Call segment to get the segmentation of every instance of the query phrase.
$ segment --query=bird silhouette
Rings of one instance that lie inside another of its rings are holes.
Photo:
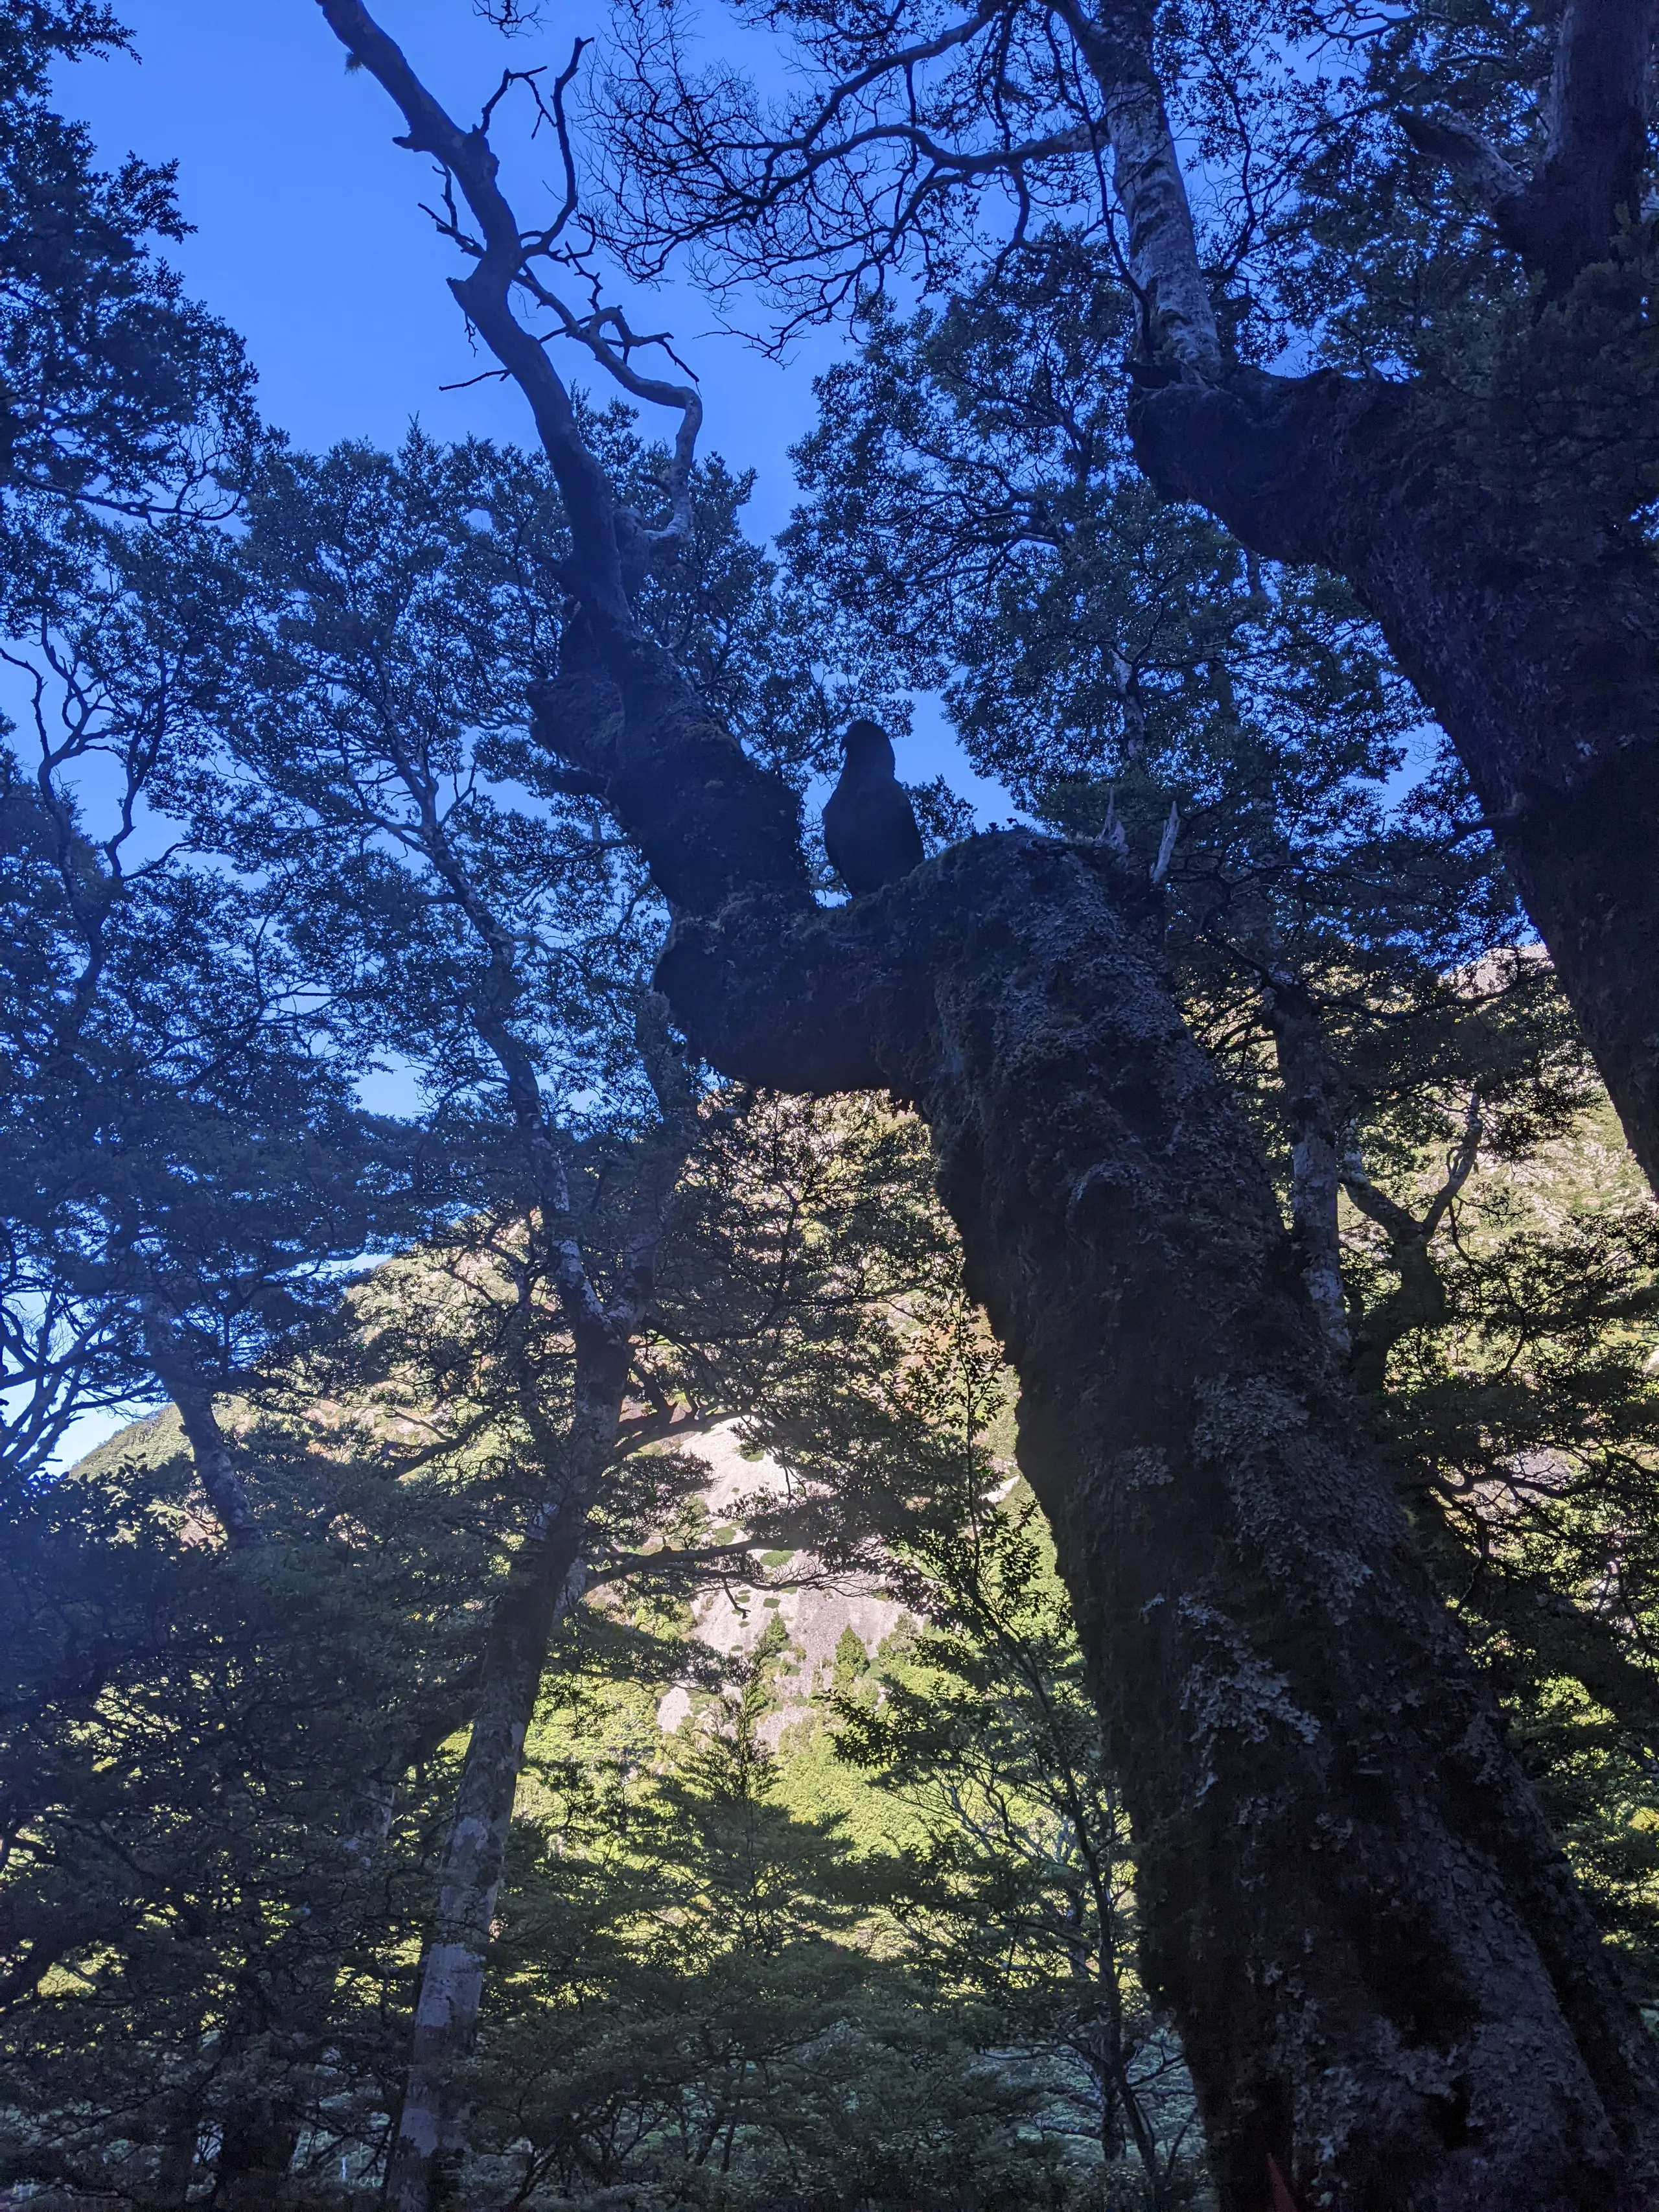
[[[850,892],[856,896],[871,892],[912,871],[924,858],[922,842],[909,798],[896,779],[893,746],[884,732],[870,720],[857,720],[847,732],[842,775],[822,814],[828,858]]]

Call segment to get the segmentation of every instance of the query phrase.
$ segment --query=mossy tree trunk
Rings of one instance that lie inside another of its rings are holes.
[[[409,147],[445,166],[477,224],[482,249],[456,295],[532,408],[574,535],[562,674],[538,699],[535,727],[557,771],[604,799],[679,914],[659,979],[692,1043],[729,1077],[809,1093],[885,1086],[926,1116],[969,1275],[1021,1377],[1020,1460],[1048,1516],[1139,1841],[1147,1978],[1179,2025],[1204,2112],[1224,2212],[1271,2212],[1281,2172],[1303,2201],[1339,2211],[1508,2212],[1651,2203],[1659,2150],[1659,2088],[1652,2051],[1449,1616],[1437,1598],[1316,1312],[1257,1146],[1183,1023],[1145,932],[1144,896],[1105,853],[1016,831],[973,839],[845,909],[819,910],[811,893],[793,795],[715,724],[635,619],[625,576],[650,548],[584,443],[568,392],[512,307],[527,250],[485,135],[459,127],[358,0],[319,0],[338,38],[400,106]],[[1166,189],[1140,235],[1178,231],[1180,209]],[[1124,125],[1139,145],[1160,121],[1146,100]]]
[[[733,1074],[813,1088],[882,1081],[917,1106],[933,1128],[941,1191],[962,1231],[969,1277],[1021,1377],[1020,1462],[1048,1515],[1138,1839],[1147,1979],[1182,2033],[1227,2212],[1268,2212],[1273,2159],[1306,2204],[1559,2208],[1646,2203],[1655,2105],[1653,2056],[1449,1617],[1437,1597],[1321,1324],[1255,1146],[1182,1020],[1105,858],[1016,833],[976,840],[842,915],[779,917],[739,902],[681,932],[664,976],[695,1039]]]

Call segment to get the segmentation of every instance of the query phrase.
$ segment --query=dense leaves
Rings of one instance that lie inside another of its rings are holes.
[[[9,593],[16,593],[74,510],[142,515],[220,509],[248,462],[255,436],[251,374],[234,334],[190,299],[153,244],[185,234],[172,169],[130,158],[112,174],[96,168],[89,132],[58,114],[46,98],[52,65],[125,46],[125,35],[112,12],[89,0],[27,0],[0,25],[0,555]]]
[[[46,100],[48,67],[121,40],[95,6],[29,4],[0,25],[0,502],[6,643],[23,725],[0,769],[1,1352],[0,2174],[118,2191],[145,2209],[363,2203],[385,2175],[423,1976],[452,1934],[456,1794],[535,1547],[572,1498],[571,1575],[547,1613],[497,1807],[507,1861],[477,1887],[483,2002],[444,2065],[458,2140],[430,2174],[432,2203],[951,2212],[1202,2202],[1191,2086],[1136,1961],[1135,1854],[1044,1527],[1012,1464],[1012,1387],[963,1289],[918,1124],[882,1101],[754,1098],[687,1063],[650,981],[670,914],[596,788],[525,736],[571,610],[571,534],[548,465],[484,441],[298,453],[257,430],[240,352],[155,254],[181,230],[170,173],[130,162],[111,177]],[[639,615],[708,709],[804,792],[854,708],[902,718],[907,687],[939,690],[969,757],[1054,836],[1106,847],[1188,1018],[1264,1139],[1330,1358],[1499,1691],[1565,1848],[1645,2005],[1659,2008],[1659,1236],[1481,817],[1346,585],[1252,556],[1210,517],[1160,501],[1135,467],[1121,362],[1149,339],[1099,189],[1096,89],[1018,9],[988,75],[969,39],[915,94],[931,125],[990,129],[1005,179],[1020,133],[1073,134],[1029,156],[1018,239],[929,186],[908,237],[883,238],[884,196],[915,184],[914,129],[855,175],[826,163],[755,203],[763,125],[735,79],[693,86],[669,26],[629,14],[612,131],[638,189],[611,234],[643,266],[685,221],[815,313],[915,245],[935,295],[911,310],[863,296],[860,351],[826,377],[781,568],[741,534],[747,480],[701,462],[690,518],[633,579]],[[1633,424],[1651,402],[1645,233],[1547,299],[1501,258],[1467,276],[1478,223],[1396,124],[1403,103],[1442,100],[1513,147],[1533,131],[1549,48],[1534,14],[1175,9],[1161,33],[1216,184],[1205,218],[1229,349],[1258,356],[1296,330],[1331,364],[1419,380],[1486,479],[1544,486],[1553,542],[1638,513],[1654,490]],[[625,410],[581,408],[581,428],[623,501],[659,517],[670,470]],[[823,69],[860,69],[891,27],[784,10]],[[173,1404],[66,1473],[74,1417]],[[609,1328],[608,1428],[580,1486],[593,1337]],[[921,810],[935,842],[968,827],[943,788]]]

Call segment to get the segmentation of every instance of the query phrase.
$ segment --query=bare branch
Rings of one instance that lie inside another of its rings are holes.
[[[514,288],[526,288],[635,396],[681,408],[682,417],[670,486],[676,509],[674,527],[684,528],[689,479],[702,404],[691,390],[636,376],[620,351],[568,311],[529,271],[532,259],[546,257],[574,210],[574,175],[562,98],[580,58],[580,45],[556,86],[550,111],[567,165],[565,208],[554,224],[538,233],[525,234],[499,185],[497,158],[488,139],[487,121],[463,131],[422,83],[402,52],[359,0],[318,0],[325,20],[355,63],[373,75],[399,109],[408,129],[397,143],[431,155],[459,186],[480,234],[469,248],[476,264],[465,278],[452,280],[451,289],[485,343],[527,398],[563,497],[581,575],[581,596],[596,626],[632,633],[611,487],[580,435],[569,392],[549,360],[543,343],[520,324],[511,304]],[[527,74],[510,72],[494,100]],[[457,225],[440,223],[463,245]]]
[[[318,0],[325,19],[352,58],[377,78],[409,125],[399,143],[430,154],[461,188],[483,247],[471,273],[451,288],[495,357],[526,396],[562,494],[574,550],[567,579],[581,611],[565,626],[557,678],[532,690],[532,732],[561,763],[601,787],[606,804],[640,844],[659,889],[677,907],[713,913],[738,889],[757,889],[803,907],[812,903],[799,838],[798,797],[781,777],[749,760],[730,732],[709,715],[678,668],[637,622],[627,590],[624,550],[648,535],[618,509],[606,475],[584,441],[570,395],[540,342],[514,315],[512,298],[540,243],[525,235],[499,185],[497,160],[483,131],[463,131],[417,78],[403,53],[358,0]],[[689,447],[681,441],[675,465],[689,477]]]
[[[1484,1133],[1483,1101],[1478,1085],[1472,1091],[1466,1113],[1462,1137],[1450,1161],[1446,1178],[1429,1206],[1423,1225],[1425,1237],[1431,1237],[1461,1194],[1474,1166]]]
[[[682,248],[700,255],[699,273],[716,288],[755,280],[791,307],[775,342],[878,289],[903,262],[948,283],[958,238],[973,231],[973,209],[986,191],[1004,193],[1017,240],[1043,209],[1095,199],[1096,171],[1107,130],[1080,66],[1058,49],[1046,10],[1026,11],[1014,0],[981,5],[908,42],[895,20],[803,33],[827,68],[810,96],[774,113],[749,82],[721,66],[697,72],[689,65],[672,13],[646,0],[623,0],[625,67],[611,74],[609,129],[616,207],[604,217],[610,242],[641,276],[658,276]]]
[[[1393,1346],[1414,1327],[1436,1324],[1445,1317],[1447,1294],[1431,1252],[1431,1243],[1473,1172],[1484,1133],[1482,1100],[1478,1085],[1472,1092],[1460,1138],[1449,1162],[1446,1176],[1420,1218],[1373,1186],[1357,1152],[1351,1153],[1342,1164],[1342,1187],[1356,1206],[1384,1230],[1389,1243],[1389,1262],[1400,1278],[1395,1289],[1367,1314],[1355,1345],[1354,1380],[1362,1391],[1382,1389],[1388,1357]]]
[[[808,314],[825,314],[880,282],[906,258],[949,263],[948,237],[972,230],[972,206],[985,186],[1005,191],[1015,239],[1024,238],[1040,209],[1097,199],[1101,149],[1109,144],[1116,201],[1127,223],[1129,278],[1144,307],[1144,352],[1193,369],[1216,365],[1221,356],[1179,160],[1152,58],[1151,10],[1139,0],[1051,0],[1037,9],[985,1],[929,36],[902,43],[891,22],[804,35],[828,66],[829,88],[793,112],[767,113],[750,87],[724,70],[696,76],[688,69],[672,21],[632,0],[631,76],[613,85],[612,152],[627,216],[617,219],[620,248],[643,273],[659,273],[677,247],[715,247],[734,272],[811,301]],[[1108,208],[1088,222],[1112,228]]]
[[[586,1586],[591,1589],[635,1576],[674,1577],[713,1576],[724,1579],[733,1566],[752,1566],[757,1547],[750,1543],[736,1542],[702,1547],[664,1548],[650,1552],[600,1554],[587,1566]],[[771,1589],[792,1586],[788,1583],[745,1572],[740,1579],[747,1585]]]
[[[1356,1152],[1347,1155],[1342,1164],[1342,1188],[1358,1209],[1382,1227],[1395,1246],[1414,1243],[1420,1237],[1420,1224],[1409,1210],[1386,1194],[1370,1182],[1361,1156]]]

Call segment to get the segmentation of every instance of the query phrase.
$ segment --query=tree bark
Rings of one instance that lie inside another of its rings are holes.
[[[1529,915],[1545,940],[1643,1170],[1659,1190],[1659,566],[1632,517],[1586,520],[1568,547],[1547,486],[1538,501],[1492,489],[1468,459],[1467,425],[1422,385],[1322,374],[1290,380],[1227,362],[1205,307],[1203,275],[1152,58],[1152,10],[1140,0],[1056,0],[1108,108],[1132,276],[1147,309],[1131,426],[1141,465],[1164,495],[1203,505],[1260,556],[1324,565],[1346,578],[1459,753]],[[1561,14],[1543,161],[1530,181],[1492,148],[1478,149],[1494,185],[1494,230],[1554,295],[1613,250],[1621,217],[1635,212],[1646,152],[1650,61],[1659,0],[1571,0]],[[1626,318],[1632,338],[1644,313],[1632,289]],[[1413,137],[1458,137],[1413,118]]]
[[[1561,16],[1546,116],[1547,142],[1536,175],[1517,192],[1497,198],[1493,210],[1501,234],[1556,292],[1565,288],[1580,269],[1605,252],[1622,210],[1637,214],[1646,143],[1656,12],[1654,0],[1568,0]]]
[[[1647,2203],[1656,2104],[1654,2057],[1416,1549],[1330,1358],[1261,1161],[1129,921],[1105,856],[1017,832],[973,840],[881,894],[830,915],[726,909],[718,921],[682,924],[663,978],[696,1042],[735,1077],[813,1090],[884,1083],[919,1107],[933,1130],[941,1190],[963,1233],[969,1278],[1021,1376],[1020,1462],[1049,1516],[1139,1844],[1146,1968],[1185,2040],[1227,2212],[1266,2212],[1272,2156],[1304,2202],[1336,2207],[1559,2208]]]
[[[185,1342],[182,1329],[158,1297],[145,1301],[144,1348],[153,1370],[178,1412],[203,1489],[231,1547],[244,1550],[258,1542],[259,1534],[234,1455],[216,1418],[212,1387],[202,1376]]]
[[[436,1925],[423,1954],[405,2092],[389,2160],[384,2196],[392,2212],[421,2212],[447,2198],[454,2168],[465,2150],[465,2105],[455,2077],[476,2037],[489,1942],[527,1735],[556,1621],[580,1594],[580,1557],[592,1493],[574,1484],[516,1553],[493,1615],[479,1695],[441,1871]]]
[[[211,2203],[212,2212],[278,2212],[283,2203],[289,2174],[302,2129],[291,2097],[276,2085],[265,2098],[249,2094],[240,2099],[223,2120]]]
[[[1437,407],[1407,386],[1324,376],[1287,381],[1242,368],[1145,392],[1133,410],[1138,453],[1160,491],[1206,506],[1257,554],[1292,562],[1316,562],[1345,576],[1380,625],[1399,664],[1454,743],[1525,905],[1549,951],[1640,1164],[1659,1189],[1659,567],[1633,533],[1599,532],[1573,553],[1540,550],[1541,514],[1494,494],[1458,456],[1452,431]]]
[[[1352,1347],[1341,1272],[1338,1208],[1341,1185],[1341,1077],[1307,988],[1285,969],[1273,971],[1264,994],[1264,1010],[1274,1044],[1281,1091],[1281,1111],[1291,1144],[1291,1211],[1292,1240],[1309,1295],[1333,1352],[1346,1361]]]
[[[557,760],[599,787],[680,915],[658,973],[678,1018],[699,1051],[730,1077],[811,1093],[886,1086],[930,1123],[941,1192],[962,1232],[968,1277],[1021,1376],[1020,1461],[1048,1516],[1139,1844],[1146,1972],[1183,2035],[1226,2212],[1268,2212],[1284,2186],[1334,2212],[1571,2212],[1653,2203],[1659,2124],[1656,2059],[1409,1532],[1328,1350],[1255,1144],[1176,1008],[1109,852],[1013,831],[969,840],[872,896],[827,913],[813,903],[787,787],[745,757],[638,627],[623,590],[615,514],[558,376],[510,308],[526,250],[484,133],[460,131],[357,0],[319,0],[336,33],[401,106],[410,146],[445,162],[480,226],[487,249],[458,290],[483,337],[528,398],[568,507],[581,618],[568,629],[563,676],[537,699],[536,727]],[[1168,387],[1187,402],[1212,389],[1198,377]],[[1140,229],[1163,255],[1176,222]],[[1131,119],[1143,137],[1159,119],[1143,100]]]
[[[883,1083],[915,1103],[933,1129],[941,1190],[963,1233],[969,1278],[1021,1376],[1020,1462],[1049,1516],[1139,1844],[1146,1968],[1185,2040],[1227,2212],[1266,2212],[1271,2154],[1304,2201],[1331,2206],[1570,2207],[1645,2203],[1656,2106],[1654,2057],[1413,1543],[1331,1362],[1260,1159],[1126,915],[1106,858],[1012,832],[975,840],[836,915],[740,914],[681,927],[663,978],[696,1042],[738,1078],[816,1089]]]

